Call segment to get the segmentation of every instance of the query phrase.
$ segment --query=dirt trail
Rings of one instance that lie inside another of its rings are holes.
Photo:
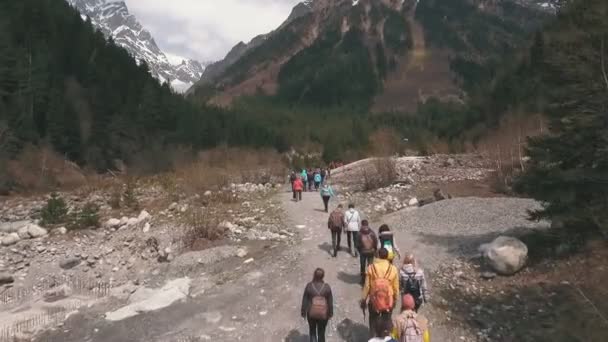
[[[335,316],[328,329],[328,341],[367,341],[367,327],[357,303],[360,294],[358,258],[354,258],[343,252],[335,259],[330,256],[330,236],[326,228],[327,214],[321,211],[322,202],[317,193],[305,193],[303,202],[296,203],[291,201],[291,194],[281,192],[280,197],[287,215],[288,224],[298,228],[301,243],[269,252],[250,263],[238,266],[233,274],[217,278],[206,274],[193,280],[193,293],[200,293],[196,297],[161,310],[144,314],[117,322],[109,322],[103,319],[103,307],[74,315],[61,330],[46,334],[39,341],[108,341],[186,341],[209,340],[278,341],[301,342],[308,341],[307,323],[299,316],[301,296],[304,285],[309,281],[315,268],[320,266],[326,270],[326,281],[332,286],[335,300]],[[433,327],[434,341],[450,342],[458,340],[458,335],[444,327]],[[402,234],[398,237],[401,241],[408,238]]]

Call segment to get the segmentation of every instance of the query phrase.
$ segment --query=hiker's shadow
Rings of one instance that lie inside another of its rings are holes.
[[[369,340],[370,336],[369,331],[367,326],[359,323],[354,322],[350,319],[346,319],[338,324],[337,329],[338,333],[343,340],[347,342],[365,342]]]
[[[333,246],[329,243],[325,242],[325,243],[318,245],[318,248],[323,251],[324,251],[329,254],[332,255],[333,251]]]
[[[309,335],[305,335],[296,330],[291,330],[284,340],[284,342],[308,342],[311,340],[310,339]]]
[[[347,284],[360,284],[361,282],[361,275],[359,274],[352,274],[346,273],[342,271],[338,271],[337,278],[343,282]]]

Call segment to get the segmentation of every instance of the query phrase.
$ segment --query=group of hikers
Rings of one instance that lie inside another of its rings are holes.
[[[320,168],[312,169],[303,169],[299,175],[296,171],[292,171],[289,177],[289,180],[292,188],[293,196],[293,200],[297,202],[302,200],[302,193],[309,191],[318,191],[320,194],[324,203],[325,212],[328,212],[329,202],[332,197],[334,197],[334,192],[328,182],[331,175],[330,169]]]
[[[429,342],[430,338],[427,319],[418,313],[421,306],[429,300],[429,292],[424,272],[417,264],[413,254],[405,254],[400,267],[395,266],[402,258],[401,253],[395,242],[394,234],[386,223],[380,226],[377,233],[372,230],[368,221],[361,218],[360,214],[351,203],[347,211],[343,211],[341,203],[329,216],[328,225],[332,238],[332,257],[337,257],[340,247],[342,232],[346,233],[349,254],[360,259],[360,282],[363,287],[360,305],[364,314],[369,313],[369,328],[373,338],[368,342]],[[330,285],[324,282],[325,271],[319,268],[314,271],[313,280],[305,287],[300,314],[309,321],[310,342],[325,342],[325,332],[328,322],[333,317],[333,295]],[[393,318],[393,312],[400,302],[400,313]]]

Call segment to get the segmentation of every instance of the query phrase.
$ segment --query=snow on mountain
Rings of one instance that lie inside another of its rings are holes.
[[[108,37],[112,37],[117,44],[125,49],[139,62],[143,60],[147,63],[153,76],[163,82],[168,81],[176,91],[183,92],[200,79],[205,67],[200,62],[172,55],[168,56],[157,45],[151,34],[140,24],[135,16],[129,13],[128,8],[124,1],[106,0],[67,0],[67,2],[79,11],[84,18],[89,17],[93,25]]]

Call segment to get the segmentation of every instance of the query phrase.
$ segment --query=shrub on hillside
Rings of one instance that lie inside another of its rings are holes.
[[[70,223],[67,227],[72,230],[80,229],[95,228],[99,227],[99,207],[93,203],[86,203],[83,207],[76,210],[70,217]]]
[[[392,158],[377,158],[373,160],[372,165],[364,167],[363,172],[363,187],[364,191],[370,191],[388,186],[394,183],[398,178],[398,173],[396,163]]]
[[[41,211],[41,224],[47,226],[56,224],[65,223],[67,218],[68,210],[67,205],[64,199],[60,197],[57,193],[52,193],[46,204]]]

